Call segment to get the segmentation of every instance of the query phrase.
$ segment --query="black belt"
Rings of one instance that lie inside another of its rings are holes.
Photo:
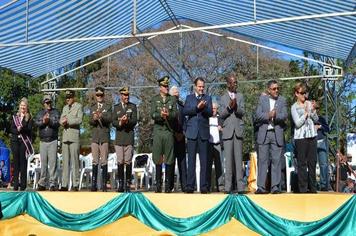
[[[267,130],[267,132],[275,132],[275,130],[273,129],[269,129],[271,130]]]

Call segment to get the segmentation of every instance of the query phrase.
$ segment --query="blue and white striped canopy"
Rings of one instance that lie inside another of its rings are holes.
[[[119,39],[73,41],[69,39],[76,39],[109,36],[131,35],[133,12],[133,0],[125,0],[20,0],[6,6],[0,6],[0,66],[12,69],[17,72],[38,76],[48,73],[117,43]],[[256,11],[254,11],[254,0],[137,0],[137,27],[142,30],[158,25],[169,18],[163,6],[167,4],[178,19],[187,19],[207,25],[217,25],[241,23],[300,16],[350,12],[345,16],[333,16],[320,18],[235,27],[227,29],[231,32],[261,40],[344,60],[349,56],[356,41],[356,21],[355,0],[294,0],[284,1],[256,0]],[[52,41],[46,44],[42,41]]]

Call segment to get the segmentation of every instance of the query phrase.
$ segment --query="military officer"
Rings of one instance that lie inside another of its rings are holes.
[[[66,96],[66,104],[63,108],[60,120],[60,124],[63,126],[62,149],[63,162],[62,181],[61,191],[68,191],[68,187],[70,174],[70,170],[72,170],[73,188],[74,191],[78,191],[79,181],[79,146],[80,124],[82,123],[83,113],[81,104],[75,101],[75,92],[71,90],[66,90],[65,94]]]
[[[102,191],[106,192],[107,190],[106,186],[107,174],[108,168],[107,163],[109,147],[110,133],[110,124],[112,120],[111,115],[112,107],[110,103],[106,102],[104,98],[105,96],[103,87],[95,87],[95,103],[91,105],[90,110],[90,116],[89,123],[92,128],[92,136],[91,149],[93,158],[92,165],[92,184],[91,191],[97,191],[97,181],[98,169],[101,165],[102,173]]]
[[[174,181],[172,177],[173,165],[175,159],[173,154],[174,140],[174,132],[172,128],[177,114],[177,109],[176,98],[168,94],[169,81],[169,77],[166,76],[158,80],[159,86],[159,94],[153,97],[151,101],[151,116],[154,121],[153,138],[153,160],[156,166],[156,192],[162,192],[162,163],[165,163],[165,192],[168,193],[172,191],[171,186],[173,186],[172,182]]]
[[[121,98],[119,103],[114,106],[113,121],[113,125],[116,129],[115,149],[118,160],[118,173],[119,183],[118,192],[130,192],[130,187],[132,171],[132,161],[134,142],[134,128],[137,122],[137,108],[135,104],[129,102],[129,91],[128,87],[122,87],[120,91]],[[125,165],[126,167],[126,181],[124,181],[125,173]],[[126,183],[124,188],[124,182]]]

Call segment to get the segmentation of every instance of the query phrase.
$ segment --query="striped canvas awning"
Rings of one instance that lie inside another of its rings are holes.
[[[346,60],[351,53],[356,41],[356,13],[354,0],[332,0],[328,1],[318,0],[293,0],[289,1],[247,0],[214,1],[204,0],[136,0],[137,8],[136,24],[139,29],[143,30],[157,26],[164,21],[170,19],[167,13],[167,8],[178,19],[185,19],[201,23],[208,26],[225,25],[230,32],[254,38],[266,43],[270,42],[335,58]],[[86,56],[90,55],[118,42],[121,38],[130,36],[132,30],[133,10],[133,0],[18,0],[6,5],[0,5],[0,66],[33,76],[39,76],[60,68]],[[308,19],[304,16],[313,16]]]

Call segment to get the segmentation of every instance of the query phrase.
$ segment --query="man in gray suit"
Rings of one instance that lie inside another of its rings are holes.
[[[78,191],[79,181],[79,143],[80,125],[82,122],[83,114],[82,109],[82,105],[74,100],[75,92],[71,90],[66,90],[66,101],[67,105],[64,106],[60,120],[60,124],[63,126],[62,149],[63,163],[62,180],[62,184],[61,191],[68,191],[70,171],[71,168],[72,174],[73,191]]]
[[[256,112],[256,123],[259,125],[257,137],[258,151],[258,167],[257,188],[256,194],[264,194],[268,193],[265,185],[270,159],[271,161],[271,193],[276,194],[280,193],[279,185],[281,180],[281,158],[284,141],[284,130],[286,126],[286,122],[288,115],[285,97],[279,96],[279,86],[276,80],[272,80],[267,83],[267,95],[260,95],[259,101]]]
[[[237,189],[237,193],[244,193],[245,187],[243,181],[242,144],[243,139],[244,123],[242,119],[244,115],[244,99],[242,94],[236,92],[237,86],[237,79],[233,74],[225,78],[227,84],[228,90],[221,98],[220,117],[223,121],[223,127],[222,136],[224,148],[225,166],[225,193],[229,194],[234,192],[233,179],[234,175],[236,179]]]

